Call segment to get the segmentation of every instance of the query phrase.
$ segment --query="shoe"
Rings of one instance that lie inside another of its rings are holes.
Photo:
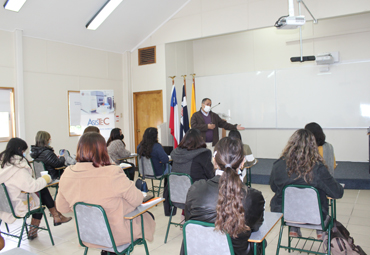
[[[49,208],[49,210],[52,215],[54,219],[54,226],[57,226],[62,224],[65,223],[69,222],[72,218],[73,217],[66,217],[61,214],[61,213],[57,211],[55,207],[51,208]]]
[[[5,245],[5,241],[3,237],[1,235],[1,231],[0,234],[0,250],[2,250],[3,249]]]
[[[318,230],[316,231],[317,237],[317,239],[321,239],[322,241],[323,237],[324,232],[320,230]]]
[[[28,237],[26,237],[30,240],[31,240],[35,239],[38,235],[37,230],[38,232],[38,228],[37,228],[40,224],[41,220],[40,220],[33,218],[31,220],[30,228],[28,232]]]
[[[290,237],[299,238],[297,237],[302,237],[301,230],[300,232],[300,228],[291,227],[290,229],[289,236]]]

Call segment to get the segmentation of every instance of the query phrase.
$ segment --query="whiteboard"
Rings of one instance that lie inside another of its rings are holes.
[[[220,102],[220,105],[216,106],[212,111],[220,115],[220,117],[233,124],[240,124],[245,127],[254,128],[272,128],[276,127],[275,85],[275,71],[262,71],[264,72],[246,73],[201,77],[196,78],[196,95],[199,106],[202,99],[206,97],[212,99],[212,107]],[[262,96],[256,96],[257,95],[264,95]]]
[[[222,103],[212,110],[231,123],[236,123],[249,128],[303,128],[308,122],[316,122],[325,128],[364,128],[370,126],[370,62],[331,64],[329,72],[320,72],[320,67],[315,65],[288,69],[257,72],[200,77],[196,78],[196,94],[198,106],[205,96],[211,99],[214,107],[218,102]]]

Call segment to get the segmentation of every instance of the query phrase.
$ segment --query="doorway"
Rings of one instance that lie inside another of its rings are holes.
[[[162,90],[154,90],[156,91],[135,92],[133,93],[134,115],[134,122],[135,144],[135,151],[137,151],[137,145],[141,142],[143,135],[145,131],[148,127],[156,127],[162,123],[163,123],[163,99]]]

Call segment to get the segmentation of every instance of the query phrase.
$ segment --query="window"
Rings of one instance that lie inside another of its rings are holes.
[[[8,141],[15,136],[15,132],[14,103],[14,88],[12,88],[0,87],[0,124],[1,122],[0,129],[0,142],[6,142]]]

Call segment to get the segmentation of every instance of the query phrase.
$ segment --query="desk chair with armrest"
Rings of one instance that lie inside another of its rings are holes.
[[[40,206],[41,207],[31,210],[30,211],[29,198],[29,193],[27,193],[28,212],[23,217],[19,216],[16,215],[13,206],[12,202],[10,199],[6,186],[2,182],[0,189],[0,211],[6,212],[12,214],[14,218],[23,220],[23,222],[19,235],[15,233],[9,233],[8,223],[5,223],[7,230],[7,232],[0,232],[3,234],[19,239],[17,247],[20,247],[20,245],[23,237],[24,229],[28,235],[28,231],[27,226],[31,226],[30,224],[27,224],[26,220],[31,216],[34,214],[38,213],[42,213],[46,224],[46,228],[37,226],[32,226],[37,228],[39,229],[48,231],[49,235],[52,245],[54,245],[54,243],[53,239],[47,219],[46,214],[45,216],[44,208],[41,201],[41,197],[39,194],[40,202],[39,200]],[[0,225],[2,220],[0,218]]]
[[[85,242],[106,247],[107,248],[100,248],[109,252],[113,252],[120,255],[124,254],[129,255],[133,250],[135,245],[139,245],[143,244],[147,255],[149,255],[147,244],[145,239],[144,228],[144,223],[143,216],[144,215],[140,214],[141,220],[141,224],[142,238],[137,239],[133,241],[133,232],[132,219],[130,219],[130,224],[131,242],[120,246],[117,246],[113,236],[107,216],[102,206],[93,204],[89,204],[81,202],[77,202],[73,208],[78,236],[79,242],[81,246],[85,247],[84,255],[86,255],[88,251],[88,247],[83,243]]]
[[[186,197],[189,189],[193,183],[192,178],[188,175],[189,174],[172,172],[173,173],[171,173],[167,175],[168,183],[169,200],[171,211],[169,220],[166,234],[164,243],[166,243],[170,227],[171,224],[177,226],[181,226],[184,224],[180,223],[176,223],[172,222],[172,217],[174,208],[176,207],[181,209],[185,209],[185,207]]]
[[[165,174],[157,176],[155,174],[154,167],[151,159],[138,155],[138,164],[139,176],[143,178],[151,179],[153,196],[155,196],[155,193],[157,190],[158,194],[158,198],[160,193],[162,181],[165,177],[166,176]],[[153,180],[158,180],[160,181],[159,186],[154,186],[154,184]],[[164,169],[162,170],[165,170],[165,166],[164,164]]]
[[[284,188],[282,206],[283,216],[281,222],[281,226],[276,254],[278,255],[280,248],[288,249],[289,253],[292,250],[302,252],[317,254],[324,254],[331,255],[330,246],[330,233],[333,226],[333,218],[329,216],[324,219],[321,206],[320,197],[317,189],[311,186],[301,185],[289,185]],[[284,226],[288,226],[288,236],[291,227],[309,228],[307,229],[326,231],[328,232],[327,246],[328,248],[327,252],[322,252],[322,245],[323,241],[320,239],[316,239],[313,237],[306,238],[306,237],[288,237],[288,246],[281,245],[281,243]],[[292,240],[298,240],[293,248],[292,244]],[[306,244],[311,247],[306,248]],[[315,244],[319,244],[318,248]],[[299,244],[301,240],[303,243]]]

